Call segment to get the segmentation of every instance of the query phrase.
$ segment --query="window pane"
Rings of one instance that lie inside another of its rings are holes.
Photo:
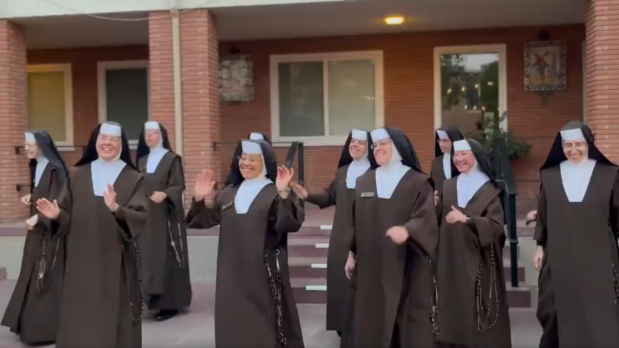
[[[374,62],[371,60],[358,60],[354,61],[335,61],[329,62],[329,69],[328,73],[329,85],[328,95],[329,117],[329,131],[330,135],[348,135],[351,129],[365,129],[370,130],[375,128],[375,73]]]
[[[127,137],[131,140],[137,140],[143,128],[144,124],[148,119],[148,84],[147,80],[148,76],[146,68],[138,68],[134,69],[106,70],[106,91],[107,113],[107,120],[116,122],[122,125]]]
[[[287,63],[279,64],[278,68],[279,82],[279,123],[281,136],[324,136],[324,99],[323,76],[323,62],[304,62],[302,63]]]
[[[44,72],[28,73],[28,95],[29,117],[29,128],[46,130],[56,142],[67,141],[66,126],[66,112],[64,72],[58,72]]]
[[[440,55],[441,71],[442,125],[451,125],[459,127],[465,135],[474,137],[480,135],[480,121],[484,118],[498,116],[499,100],[499,55],[494,53],[486,54],[458,54]]]

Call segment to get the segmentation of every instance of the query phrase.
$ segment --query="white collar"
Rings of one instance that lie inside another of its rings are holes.
[[[458,206],[465,209],[469,202],[475,194],[486,182],[490,181],[490,178],[484,173],[480,170],[477,161],[468,173],[461,173],[457,178],[457,196]]]
[[[36,166],[34,182],[36,188],[38,186],[41,178],[46,168],[49,161],[45,156],[41,155],[39,155],[36,159],[37,163]]]
[[[169,152],[169,150],[165,149],[161,143],[153,148],[151,148],[147,158],[146,169],[147,173],[151,174],[155,172],[163,156]]]
[[[377,198],[390,199],[395,189],[404,175],[412,168],[405,166],[402,162],[402,158],[392,141],[392,157],[388,165],[377,168],[375,173],[376,177]]]
[[[93,186],[93,191],[95,196],[103,196],[103,192],[107,191],[108,184],[113,185],[126,164],[125,162],[119,159],[107,162],[99,158],[91,163],[91,174]]]
[[[596,162],[594,159],[586,158],[576,164],[568,160],[566,160],[560,163],[560,169],[563,187],[569,202],[582,202],[586,193]]]
[[[274,183],[265,176],[261,176],[254,179],[247,179],[242,182],[236,194],[234,202],[235,209],[238,214],[243,214],[247,213],[251,205],[256,197],[261,191],[264,187],[268,185]]]
[[[370,167],[370,162],[366,154],[364,157],[358,160],[353,160],[349,165],[347,169],[346,185],[348,189],[355,189],[356,185],[357,178],[365,173]]]
[[[443,159],[442,159],[444,175],[446,179],[450,179],[452,175],[451,170],[451,158],[450,153],[444,153],[443,155]]]

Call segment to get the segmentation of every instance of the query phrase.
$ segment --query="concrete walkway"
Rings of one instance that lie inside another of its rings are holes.
[[[214,284],[204,283],[199,283],[193,285],[194,291],[193,304],[190,311],[166,322],[158,323],[151,320],[148,314],[145,319],[143,326],[143,348],[171,348],[175,347],[192,348],[214,348],[214,319],[213,315],[214,301]],[[325,306],[307,304],[298,306],[306,348],[339,348],[339,339],[334,332],[326,332],[324,328]],[[533,309],[511,310],[513,348],[532,348],[537,347],[541,333]],[[27,346],[21,344],[18,338],[5,327],[0,327],[0,348],[22,348]],[[0,281],[0,310],[3,314],[15,284],[13,280]]]

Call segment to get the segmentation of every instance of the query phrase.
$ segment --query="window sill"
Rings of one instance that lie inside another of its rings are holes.
[[[307,147],[325,147],[336,146],[340,147],[344,145],[348,136],[344,136],[342,137],[331,137],[325,138],[321,137],[311,138],[306,138],[302,137],[296,138],[276,138],[272,139],[274,147],[288,147],[294,142],[299,142],[303,143]]]

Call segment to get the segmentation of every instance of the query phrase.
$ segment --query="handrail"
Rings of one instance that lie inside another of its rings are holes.
[[[505,193],[503,196],[503,205],[510,246],[511,276],[511,281],[512,287],[519,287],[518,270],[518,246],[519,242],[517,234],[516,199],[517,193],[517,189],[511,166],[506,138],[494,138],[493,151],[491,155],[491,160],[496,178],[497,183]]]

